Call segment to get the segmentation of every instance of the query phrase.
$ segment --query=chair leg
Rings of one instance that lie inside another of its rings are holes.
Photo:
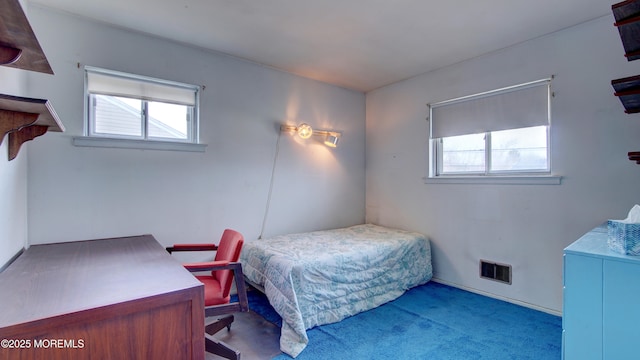
[[[229,332],[230,330],[231,325],[234,320],[234,316],[233,315],[229,315],[222,318],[221,318],[210,324],[205,326],[205,332],[208,334],[212,335],[218,332],[224,328],[225,326]]]
[[[240,360],[241,355],[239,351],[234,350],[227,345],[223,342],[205,335],[205,350],[210,353],[218,355],[227,359],[236,360]]]

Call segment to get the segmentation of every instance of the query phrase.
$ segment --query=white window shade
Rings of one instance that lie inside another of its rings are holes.
[[[550,94],[550,78],[530,83],[436,103],[430,104],[431,138],[438,138],[528,127],[544,125],[548,125],[550,116],[549,100]]]
[[[142,77],[128,78],[125,76],[121,76],[117,73],[113,72],[104,73],[96,70],[87,69],[87,91],[92,94],[127,97],[146,100],[189,106],[195,106],[198,87],[183,84],[168,82],[147,81]]]

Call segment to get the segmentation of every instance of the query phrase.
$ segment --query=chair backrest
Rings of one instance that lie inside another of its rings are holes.
[[[219,243],[215,258],[216,261],[223,261],[238,262],[244,240],[243,235],[234,230],[226,229],[223,233],[222,237]],[[211,273],[219,281],[223,291],[222,297],[226,297],[229,295],[233,280],[233,274],[231,270],[218,270]]]

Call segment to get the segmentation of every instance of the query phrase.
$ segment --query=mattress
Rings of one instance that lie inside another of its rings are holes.
[[[245,243],[240,257],[244,274],[248,281],[263,289],[271,304],[282,318],[280,349],[294,358],[305,348],[308,342],[306,330],[318,325],[337,322],[347,317],[376,307],[397,298],[410,288],[428,282],[432,276],[430,243],[424,235],[418,233],[394,229],[371,224],[365,224],[339,229],[284,235]]]

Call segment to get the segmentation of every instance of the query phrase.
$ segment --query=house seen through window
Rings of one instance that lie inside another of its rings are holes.
[[[199,86],[178,83],[107,70],[86,67],[86,94],[87,108],[86,135],[93,137],[109,137],[107,138],[198,143],[198,100]]]
[[[551,172],[550,165],[549,128],[550,124],[550,79],[538,81],[438,103],[430,104],[430,124],[431,162],[430,177],[439,177],[472,175],[477,176],[539,174],[547,174]]]

